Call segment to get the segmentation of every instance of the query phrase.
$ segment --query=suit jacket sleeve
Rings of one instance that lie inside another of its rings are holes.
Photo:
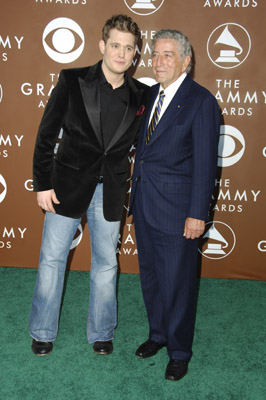
[[[60,74],[58,82],[56,86],[53,90],[44,112],[39,128],[36,141],[33,159],[33,183],[34,191],[42,191],[52,189],[51,173],[54,156],[54,149],[59,133],[64,121],[67,109],[68,101],[68,90],[65,79],[64,70]]]
[[[207,221],[208,217],[208,212],[214,185],[217,167],[218,147],[220,124],[220,111],[216,99],[211,95],[203,100],[198,111],[195,115],[192,126],[193,165],[192,166],[192,187],[190,205],[188,216],[194,218]]]

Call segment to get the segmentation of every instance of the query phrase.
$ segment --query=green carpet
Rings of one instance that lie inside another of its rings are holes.
[[[193,353],[187,376],[179,382],[169,382],[163,378],[168,359],[165,347],[153,358],[141,360],[134,355],[137,346],[146,340],[148,331],[146,316],[141,293],[138,275],[120,274],[118,289],[119,307],[118,311],[119,323],[115,335],[113,355],[103,356],[94,354],[91,346],[86,341],[86,324],[89,294],[89,272],[68,272],[58,337],[55,343],[53,353],[49,356],[40,358],[35,356],[30,350],[31,340],[28,333],[28,318],[36,276],[36,270],[16,268],[0,268],[1,298],[1,342],[0,367],[1,375],[0,400],[64,400],[81,400],[85,399],[96,400],[199,400],[266,400],[266,321],[265,282],[232,280],[201,279],[200,283]]]

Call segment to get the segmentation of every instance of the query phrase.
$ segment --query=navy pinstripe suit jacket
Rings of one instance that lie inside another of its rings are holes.
[[[133,174],[129,214],[131,214],[135,191],[137,183],[141,186],[143,209],[148,222],[157,229],[170,232],[183,232],[185,219],[189,217],[204,220],[208,220],[208,212],[216,174],[218,145],[220,122],[220,111],[215,97],[207,90],[187,76],[181,85],[162,117],[150,141],[145,145],[146,134],[151,110],[159,89],[159,84],[152,87],[151,102],[140,130]]]

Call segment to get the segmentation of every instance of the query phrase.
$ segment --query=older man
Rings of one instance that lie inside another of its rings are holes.
[[[153,71],[158,84],[152,87],[151,103],[142,126],[137,149],[133,178],[130,209],[133,214],[138,248],[141,285],[149,322],[149,338],[136,350],[136,355],[143,358],[155,355],[160,348],[166,345],[170,359],[164,377],[169,380],[178,380],[185,376],[192,353],[192,342],[194,325],[198,238],[204,231],[216,172],[220,114],[216,99],[209,91],[192,80],[188,74],[190,70],[192,53],[189,41],[183,33],[173,30],[160,30],[153,39],[152,63]]]

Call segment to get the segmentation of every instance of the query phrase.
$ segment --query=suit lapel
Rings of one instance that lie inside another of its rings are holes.
[[[177,91],[172,100],[165,111],[154,132],[151,139],[145,147],[150,148],[148,147],[153,145],[153,144],[173,122],[174,120],[178,120],[179,116],[183,111],[186,105],[186,98],[189,94],[190,89],[192,80],[189,76],[187,76]],[[158,90],[157,93],[158,95]],[[147,130],[147,125],[146,128]]]
[[[102,139],[100,112],[100,102],[99,79],[99,69],[101,64],[99,63],[92,67],[84,79],[79,76],[79,82],[84,104],[89,120],[101,146],[103,146]],[[141,101],[143,90],[138,90],[130,77],[128,77],[129,89],[129,93],[128,104],[124,116],[118,129],[105,150],[107,151],[117,142],[130,126],[134,120],[136,113]]]
[[[93,129],[100,144],[102,146],[101,122],[100,117],[100,101],[98,69],[99,67],[99,63],[95,66],[91,67],[88,73],[84,79],[79,76],[79,82],[85,109]]]
[[[142,130],[143,134],[144,135],[140,136],[142,141],[140,144],[138,141],[138,146],[142,145],[141,146],[142,151],[145,151],[146,145],[146,135],[149,123],[150,115],[152,111],[153,106],[156,98],[158,94],[159,88],[160,87],[159,84],[157,84],[152,87],[152,88],[150,100],[149,105],[147,109],[145,120],[142,125]]]

